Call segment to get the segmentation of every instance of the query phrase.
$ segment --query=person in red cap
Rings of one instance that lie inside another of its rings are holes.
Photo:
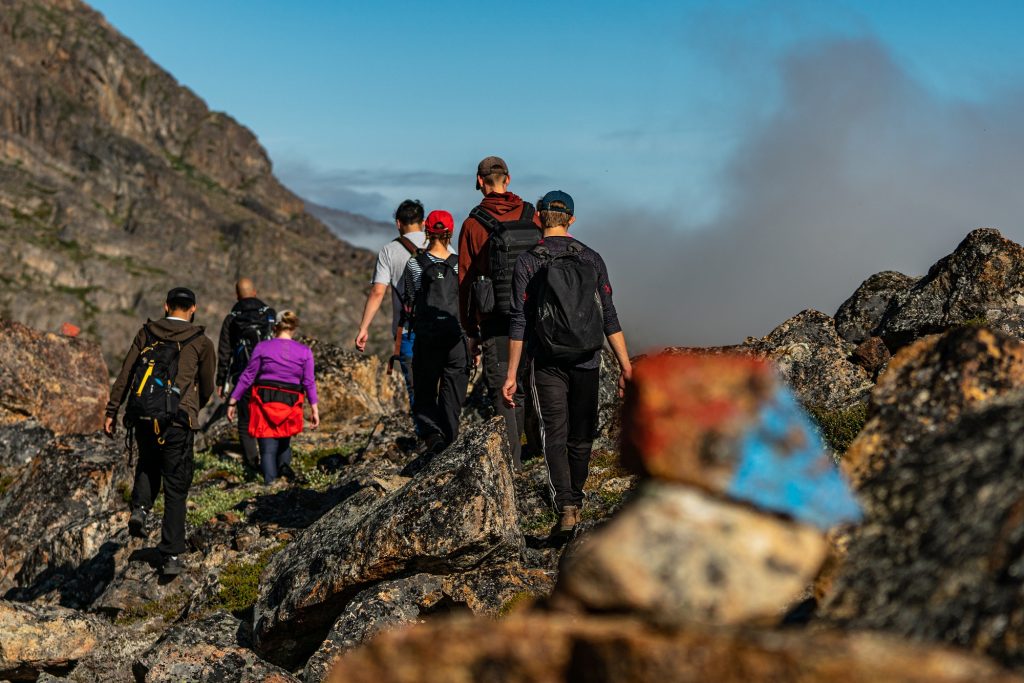
[[[507,373],[513,268],[519,255],[536,245],[541,238],[541,227],[535,208],[507,189],[511,180],[507,164],[501,157],[489,156],[478,163],[475,188],[483,194],[482,202],[473,209],[463,223],[459,238],[460,313],[474,363],[478,354],[483,356],[483,377],[496,410],[506,421],[514,468],[520,469],[522,457],[521,437],[526,432],[532,450],[540,451],[539,437],[531,430],[527,431],[526,395],[522,388],[528,385],[529,363],[525,360],[518,369],[519,379],[515,407],[508,407],[502,399],[501,391]]]
[[[415,336],[412,365],[414,395],[413,410],[429,453],[436,453],[450,445],[458,434],[459,419],[467,390],[469,371],[469,355],[466,338],[459,320],[459,259],[449,251],[455,225],[451,213],[435,210],[430,213],[424,223],[428,241],[426,248],[408,261],[404,274],[403,308],[397,339],[401,338],[402,330],[411,326]]]

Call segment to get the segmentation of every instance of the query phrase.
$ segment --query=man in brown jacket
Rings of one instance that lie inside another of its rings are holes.
[[[541,237],[540,223],[533,206],[507,190],[511,180],[506,163],[500,157],[490,156],[478,163],[475,188],[483,194],[482,202],[472,210],[462,226],[459,237],[460,316],[468,339],[471,359],[482,353],[484,379],[496,411],[505,418],[515,469],[521,468],[521,437],[526,428],[525,395],[522,388],[529,385],[527,376],[521,379],[514,407],[508,407],[502,399],[501,390],[507,373],[512,283],[512,270],[519,255],[536,245]],[[528,372],[528,361],[524,361],[519,369],[520,374]],[[489,294],[481,297],[482,286]]]
[[[184,569],[178,557],[185,552],[185,521],[186,501],[194,469],[194,430],[199,429],[198,413],[215,391],[216,358],[213,343],[205,334],[205,328],[193,324],[196,307],[196,295],[185,287],[176,287],[167,294],[164,319],[147,322],[135,337],[112,388],[106,410],[104,431],[110,438],[114,436],[119,409],[133,391],[133,398],[143,396],[145,389],[154,389],[161,381],[148,362],[149,373],[135,367],[140,356],[155,358],[153,349],[159,346],[176,361],[177,372],[166,379],[172,384],[163,395],[177,397],[177,410],[166,419],[153,419],[149,416],[126,414],[124,426],[133,431],[139,452],[134,481],[129,532],[134,537],[145,538],[145,522],[162,481],[165,499],[161,538],[158,548],[162,557],[161,574],[177,575]]]

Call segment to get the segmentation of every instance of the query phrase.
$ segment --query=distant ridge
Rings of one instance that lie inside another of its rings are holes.
[[[356,246],[376,251],[385,243],[397,235],[396,226],[392,223],[374,220],[362,215],[328,207],[306,200],[305,205],[306,211],[321,221],[338,237]]]

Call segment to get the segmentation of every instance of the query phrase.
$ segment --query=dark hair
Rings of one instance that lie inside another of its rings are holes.
[[[176,311],[186,311],[192,307],[195,303],[194,301],[184,298],[174,298],[165,302],[169,310]]]
[[[395,211],[395,219],[402,225],[411,225],[424,222],[424,208],[421,202],[418,200],[407,199],[402,202]]]
[[[497,171],[481,177],[486,187],[496,187],[505,184],[509,176],[507,172],[503,171]]]

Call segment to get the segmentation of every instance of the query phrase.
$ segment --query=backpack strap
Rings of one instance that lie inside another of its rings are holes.
[[[529,251],[537,257],[543,261],[545,261],[551,258],[551,254],[549,249],[542,243],[539,243],[533,247]]]
[[[469,217],[474,219],[484,227],[489,234],[500,228],[501,221],[478,205],[471,210]]]
[[[446,258],[445,262],[454,270],[456,270],[458,263],[458,254],[451,254]]]
[[[567,247],[567,251],[572,253],[578,255],[582,254],[585,248],[581,243],[573,239]]]
[[[524,202],[522,212],[519,220],[521,221],[532,222],[535,213],[535,209],[532,204],[528,202]]]
[[[420,249],[409,239],[403,235],[401,235],[392,241],[397,242],[403,246],[411,255],[415,256]]]

